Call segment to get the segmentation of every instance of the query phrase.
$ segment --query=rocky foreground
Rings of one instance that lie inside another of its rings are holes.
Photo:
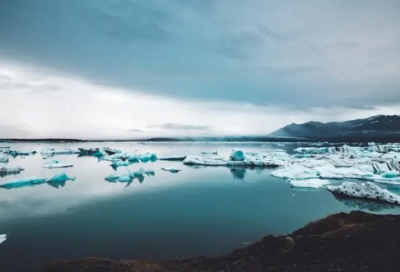
[[[65,260],[55,262],[43,268],[40,272],[161,272],[186,271],[191,272],[210,271],[214,272],[231,271],[283,271],[287,272],[302,271],[312,272],[321,271],[377,271],[381,272],[388,271],[400,271],[400,215],[376,215],[355,211],[349,214],[343,213],[335,214],[311,223],[287,236],[274,237],[270,236],[265,237],[260,241],[246,248],[235,251],[226,256],[212,258],[202,257],[185,260],[170,260],[158,263],[145,261],[129,260],[117,260],[97,258],[91,258],[79,260]]]

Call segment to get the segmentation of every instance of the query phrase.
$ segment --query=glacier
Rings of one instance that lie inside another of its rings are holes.
[[[371,182],[359,183],[346,181],[342,184],[337,186],[329,185],[327,187],[328,190],[335,194],[344,195],[350,197],[360,198],[391,203],[393,204],[400,205],[400,196],[391,192],[386,189],[383,189],[377,185]]]

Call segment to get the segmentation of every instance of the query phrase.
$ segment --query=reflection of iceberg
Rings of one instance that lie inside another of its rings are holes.
[[[360,198],[391,203],[395,204],[400,205],[400,196],[389,191],[385,189],[380,188],[379,186],[375,184],[370,182],[362,183],[349,182],[345,182],[341,185],[337,186],[327,185],[327,189],[333,193],[334,193],[351,197]]]
[[[16,167],[1,167],[0,170],[0,177],[3,177],[7,175],[14,175],[18,174],[25,169],[21,168],[23,167],[18,166]]]
[[[234,178],[237,179],[243,180],[245,177],[246,173],[246,169],[244,168],[230,168],[230,171]]]
[[[167,155],[169,156],[164,156],[159,158],[159,160],[163,160],[176,161],[181,161],[185,160],[187,156],[185,155]]]
[[[346,196],[335,194],[334,193],[334,197],[339,201],[346,205],[346,206],[351,208],[354,209],[364,210],[368,210],[372,212],[378,212],[384,210],[393,209],[398,207],[398,206],[394,204],[367,200],[361,199],[353,198]]]
[[[303,188],[311,188],[316,189],[321,188],[325,186],[330,184],[331,183],[327,180],[319,179],[308,179],[304,180],[292,180],[291,179],[290,184],[292,187]]]
[[[160,169],[162,169],[162,170],[171,172],[172,173],[177,173],[181,171],[181,169],[174,168],[164,167]]]
[[[5,240],[6,242],[7,236],[6,234],[0,234],[0,244],[4,242]]]
[[[0,184],[0,188],[11,189],[25,187],[29,187],[38,185],[42,184],[46,182],[46,179],[44,178],[38,178],[34,176],[32,177],[30,177],[21,179],[13,180]]]

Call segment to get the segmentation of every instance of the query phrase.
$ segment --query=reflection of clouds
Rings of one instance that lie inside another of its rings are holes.
[[[390,209],[394,209],[399,207],[393,204],[381,202],[370,200],[366,200],[362,199],[352,198],[345,196],[334,194],[333,194],[335,198],[339,201],[343,203],[348,207],[363,210],[368,210],[372,212],[377,212]]]

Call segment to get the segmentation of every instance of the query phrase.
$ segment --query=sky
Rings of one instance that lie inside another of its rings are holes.
[[[281,0],[56,0],[0,0],[0,138],[30,138],[53,137],[94,139],[109,138],[121,139],[166,136],[265,135],[287,124],[313,121],[339,121],[381,114],[397,114],[400,108],[400,1],[396,0]]]

